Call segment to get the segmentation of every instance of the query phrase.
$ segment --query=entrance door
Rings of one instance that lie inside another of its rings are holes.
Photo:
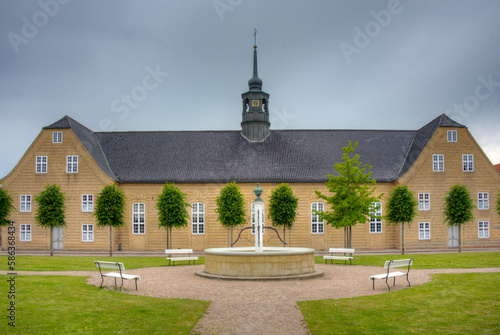
[[[458,225],[454,225],[454,226],[449,227],[449,236],[448,247],[453,248],[458,247],[459,245],[459,227]]]
[[[52,231],[53,247],[54,250],[59,250],[63,249],[63,227],[54,227]]]

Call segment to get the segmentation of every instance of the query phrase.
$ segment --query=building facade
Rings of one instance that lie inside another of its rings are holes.
[[[242,94],[242,122],[240,131],[94,132],[67,116],[44,128],[12,171],[0,181],[13,198],[16,211],[10,215],[16,226],[18,250],[50,250],[50,231],[37,226],[34,219],[36,207],[34,199],[48,184],[58,184],[66,195],[66,227],[53,230],[53,249],[81,251],[103,251],[109,249],[109,228],[97,228],[93,212],[96,198],[106,184],[116,184],[126,194],[125,227],[114,229],[113,244],[115,250],[154,251],[165,249],[167,245],[167,232],[158,226],[158,215],[155,204],[165,182],[174,182],[188,197],[190,219],[189,227],[173,230],[172,248],[191,248],[198,251],[214,247],[226,247],[230,244],[228,231],[219,224],[215,210],[215,200],[226,183],[237,181],[245,197],[249,226],[252,218],[251,204],[254,199],[253,190],[258,182],[264,191],[261,197],[267,205],[271,191],[282,183],[288,183],[299,200],[297,220],[285,236],[289,245],[323,250],[344,245],[344,233],[319,220],[313,211],[327,209],[325,203],[315,195],[316,189],[326,194],[326,175],[334,173],[334,164],[341,161],[342,149],[350,141],[359,143],[357,150],[363,163],[373,165],[372,178],[377,180],[376,195],[384,193],[378,213],[382,218],[354,226],[352,233],[352,247],[358,249],[399,249],[401,245],[401,226],[387,226],[383,218],[387,197],[395,186],[405,184],[415,193],[419,203],[418,213],[414,221],[405,231],[405,249],[409,251],[421,249],[440,249],[458,246],[458,230],[444,224],[442,205],[445,194],[455,184],[465,184],[471,192],[476,207],[473,221],[462,227],[462,248],[500,247],[500,219],[495,207],[500,191],[500,175],[464,125],[455,122],[443,114],[416,131],[376,130],[270,130],[269,113],[269,94],[262,91],[262,81],[257,74],[257,52],[255,46],[253,76],[249,81],[249,90]],[[273,231],[265,233],[264,245],[280,247],[281,243]],[[237,246],[250,246],[254,243],[251,233],[247,229]],[[7,248],[7,229],[2,227],[2,250]],[[266,216],[266,225],[272,224]]]

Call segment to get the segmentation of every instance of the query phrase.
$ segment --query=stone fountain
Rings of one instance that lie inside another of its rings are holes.
[[[310,248],[275,247],[263,247],[263,234],[264,230],[272,230],[276,232],[280,241],[279,232],[274,228],[263,225],[264,211],[264,203],[260,197],[263,191],[257,183],[257,187],[254,191],[256,198],[253,203],[255,214],[255,225],[243,228],[233,245],[237,243],[243,231],[251,228],[255,237],[255,247],[210,248],[205,250],[205,265],[204,270],[198,271],[196,275],[209,278],[236,280],[272,280],[295,279],[304,279],[318,277],[323,275],[323,271],[315,269],[314,254],[314,249]]]

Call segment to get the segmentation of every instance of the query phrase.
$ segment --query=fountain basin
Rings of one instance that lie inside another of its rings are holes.
[[[205,250],[205,266],[204,271],[199,271],[195,274],[205,277],[223,279],[263,280],[276,279],[301,279],[315,277],[323,275],[323,271],[316,271],[314,264],[314,249],[306,248],[264,247],[262,252],[255,252],[255,247],[243,247],[241,248],[214,248]]]

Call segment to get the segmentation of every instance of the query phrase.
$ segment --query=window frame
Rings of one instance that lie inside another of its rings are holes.
[[[191,233],[194,235],[201,235],[205,234],[205,204],[202,202],[195,202],[191,204],[191,224],[192,228]],[[200,210],[200,205],[202,208],[202,210]],[[201,223],[200,221],[201,218]]]
[[[458,141],[458,137],[457,132],[456,130],[448,130],[447,133],[447,142],[456,142]]]
[[[322,202],[312,202],[311,205],[311,234],[324,234],[324,220],[320,221],[319,215],[314,212],[315,211],[319,211],[324,212],[324,203]],[[321,207],[321,209],[318,208]],[[317,206],[320,205],[319,207]]]
[[[374,218],[370,217],[369,232],[372,233],[382,233],[382,202],[373,202],[370,206],[370,214],[373,215],[379,216],[379,218]],[[380,207],[376,209],[375,208],[376,206]]]
[[[56,131],[52,133],[52,143],[62,143],[63,141],[63,132],[56,132]]]
[[[93,212],[94,210],[94,201],[93,194],[82,194],[82,206],[81,208],[82,212]],[[90,205],[90,210],[89,208]],[[90,197],[90,201],[89,199]],[[84,198],[85,197],[87,198]]]
[[[132,231],[133,235],[143,235],[146,233],[145,229],[146,227],[145,216],[146,211],[145,208],[145,203],[139,202],[137,202],[132,204]],[[141,221],[142,218],[142,223]],[[142,232],[141,230],[142,227]]]
[[[418,209],[423,211],[427,211],[430,210],[430,193],[422,192],[423,193],[418,193]]]
[[[444,162],[444,154],[433,154],[432,157],[433,168],[433,172],[443,172],[445,171]]]
[[[66,172],[69,173],[78,173],[78,155],[67,155],[66,166]]]
[[[19,241],[24,242],[30,242],[31,240],[32,235],[31,224],[20,224],[19,231],[20,229],[19,240]]]
[[[490,226],[489,221],[479,221],[478,224],[478,238],[490,238]],[[485,234],[486,232],[486,236]]]
[[[462,168],[463,172],[474,172],[474,155],[472,154],[463,154],[462,157]]]
[[[39,174],[46,174],[48,170],[48,156],[36,156],[36,173]]]
[[[20,196],[20,200],[19,211],[22,212],[31,212],[31,207],[32,209],[31,202],[31,195],[27,194],[21,194]],[[27,205],[29,208],[29,210],[26,209]],[[28,198],[29,198],[29,200],[25,200]],[[24,201],[23,199],[24,196]]]
[[[430,222],[419,222],[419,229],[418,227],[419,235],[419,240],[430,240],[431,238]]]
[[[478,192],[478,207],[477,205],[478,210],[489,210],[489,192]]]
[[[82,224],[82,242],[86,242],[84,243],[90,242],[94,242],[94,225],[92,224]]]

